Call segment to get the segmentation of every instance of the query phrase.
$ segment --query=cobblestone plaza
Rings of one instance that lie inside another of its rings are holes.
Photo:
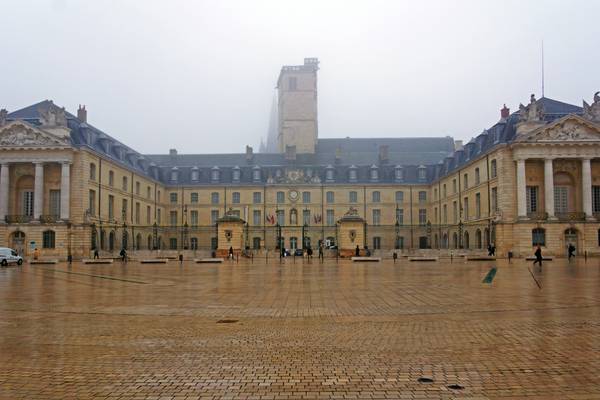
[[[600,398],[600,293],[598,289],[600,262],[595,258],[569,263],[561,259],[545,263],[542,273],[522,260],[493,262],[498,268],[492,284],[481,283],[493,264],[449,259],[430,263],[386,260],[367,264],[330,260],[309,262],[288,258],[281,263],[276,259],[214,265],[171,262],[163,266],[134,263],[90,266],[81,263],[0,268],[0,399],[215,399],[219,398],[252,399],[349,398],[584,399]],[[419,382],[419,378],[430,378],[434,382]]]

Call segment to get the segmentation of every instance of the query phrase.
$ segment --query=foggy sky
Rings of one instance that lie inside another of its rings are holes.
[[[534,93],[541,97],[541,40],[545,47],[546,97],[581,105],[582,97],[590,102],[595,91],[600,90],[600,2],[596,1],[361,1],[336,0],[208,1],[166,1],[0,0],[0,107],[12,111],[48,98],[75,114],[79,103],[88,105],[88,122],[142,153],[165,153],[172,147],[183,153],[243,152],[245,143],[258,148],[260,137],[266,137],[275,84],[281,66],[301,64],[304,57],[318,57],[321,62],[319,76],[319,137],[369,137],[450,136],[466,140],[497,122],[503,102],[514,111]]]

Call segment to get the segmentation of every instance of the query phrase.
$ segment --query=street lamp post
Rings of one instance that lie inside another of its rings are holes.
[[[156,222],[153,225],[153,250],[157,250],[158,246],[158,226]]]
[[[459,248],[462,249],[463,247],[463,223],[461,219],[458,224],[458,240]]]

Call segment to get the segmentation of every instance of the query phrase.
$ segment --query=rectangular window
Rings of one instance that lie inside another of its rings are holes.
[[[401,191],[396,191],[395,196],[396,202],[399,203],[403,203],[404,201],[404,193]]]
[[[254,210],[253,213],[253,225],[258,226],[259,226],[262,224],[261,215],[261,211],[259,210]]]
[[[310,203],[311,201],[311,193],[306,191],[302,193],[303,204],[304,203]]]
[[[93,190],[89,190],[89,206],[88,210],[90,215],[93,216],[97,215],[96,214],[96,192]]]
[[[357,192],[355,191],[350,191],[349,194],[349,202],[352,203],[357,203]]]
[[[434,222],[437,223],[438,223],[438,209],[436,206],[434,209]]]
[[[380,225],[381,221],[381,210],[377,209],[373,209],[372,211],[373,219],[373,225]]]
[[[276,194],[276,199],[277,203],[281,204],[284,203],[285,199],[285,195],[283,191],[278,191]]]
[[[453,201],[453,222],[456,224],[458,221],[458,212],[457,201]]]
[[[216,224],[219,217],[219,211],[217,210],[211,210],[211,224],[214,225]]]
[[[491,200],[490,198],[491,208],[492,212],[497,212],[498,210],[498,200],[497,187],[493,187],[492,189],[491,187]]]
[[[490,164],[490,172],[491,178],[496,178],[497,174],[497,164],[496,160],[492,160]]]
[[[476,185],[480,184],[480,170],[481,169],[477,168],[475,170],[475,183]]]
[[[468,173],[467,175],[465,172],[463,181],[464,183],[464,188],[462,189],[466,190],[469,186],[468,177]]]
[[[568,187],[558,186],[554,186],[554,190],[555,214],[565,213],[569,212],[568,211]]]
[[[438,189],[436,188],[434,188],[434,200],[438,200]]]
[[[331,226],[335,225],[335,220],[334,211],[333,209],[329,209],[327,210],[326,211],[326,222],[327,226]]]
[[[420,204],[422,204],[426,202],[427,198],[427,192],[425,191],[419,191],[418,194],[418,199]]]
[[[140,195],[140,182],[136,182],[135,186],[136,188],[136,195]]]
[[[172,192],[171,194],[170,192],[170,202],[173,203],[177,203],[178,199],[178,194],[176,192]]]
[[[445,183],[442,188],[443,190],[443,198],[446,198],[447,196],[447,187]]]
[[[253,192],[253,203],[256,204],[260,204],[262,201],[262,193],[260,192]]]
[[[49,195],[49,214],[52,216],[57,218],[60,217],[60,206],[61,208],[60,199],[60,190],[50,190]]]
[[[456,179],[453,179],[453,193],[456,194],[457,192],[457,183]]]
[[[122,189],[123,191],[127,191],[128,189],[128,181],[127,177],[123,177],[122,182]]]
[[[199,196],[197,192],[193,192],[192,194],[191,192],[191,199],[190,197],[191,203],[198,203],[199,199]]]
[[[162,217],[161,219],[162,213],[160,208],[158,209],[157,210],[157,223],[159,226],[162,222]]]
[[[198,215],[198,211],[196,210],[192,210],[190,214],[191,224],[191,226],[195,227],[198,226],[198,222],[199,220]]]
[[[150,225],[151,221],[151,207],[149,206],[147,206],[146,215],[146,224],[149,225]]]
[[[211,203],[214,204],[218,204],[219,202],[219,193],[217,192],[212,192],[211,195]]]
[[[377,203],[379,203],[381,199],[380,193],[379,191],[376,191],[372,192],[372,202]]]
[[[592,212],[595,213],[600,213],[600,186],[592,186]]]
[[[114,220],[114,196],[110,195],[108,197],[108,216],[109,220]]]
[[[173,226],[177,226],[177,211],[170,211],[170,225]]]
[[[277,223],[281,226],[285,225],[285,214],[284,210],[278,210],[276,211]]]
[[[334,192],[330,191],[329,191],[327,192],[326,193],[326,202],[329,203],[334,203]]]
[[[123,221],[127,221],[128,211],[128,203],[127,199],[122,199],[121,217]]]
[[[465,197],[463,201],[463,218],[465,221],[469,219],[469,202],[468,197]]]
[[[26,191],[24,192],[23,193],[23,208],[22,212],[24,216],[34,217],[33,216],[34,192],[32,191]]]
[[[527,214],[529,214],[534,213],[538,211],[538,186],[527,186],[526,189],[526,196]]]
[[[177,238],[171,238],[169,239],[170,249],[173,250],[177,250]]]
[[[109,171],[109,177],[108,182],[109,186],[113,187],[114,185],[114,173],[113,171]]]
[[[239,204],[241,200],[241,197],[240,192],[233,192],[232,195],[232,203],[237,204]]]
[[[135,222],[136,224],[140,224],[140,220],[141,216],[140,217],[141,211],[141,204],[138,202],[136,202],[135,205]]]
[[[147,190],[146,197],[149,199],[151,199],[152,196],[151,195],[152,191],[151,193],[151,187],[149,186],[148,185]]]
[[[447,224],[448,220],[447,215],[447,206],[445,203],[443,206],[443,223],[446,224]]]
[[[404,210],[400,208],[396,209],[396,219],[399,225],[403,225],[404,223]]]
[[[291,91],[296,91],[297,89],[297,77],[289,77],[288,82],[288,90]]]
[[[545,246],[545,230],[541,228],[536,228],[532,230],[532,245],[535,246],[539,245],[540,246]]]
[[[311,223],[310,218],[311,218],[311,214],[310,210],[303,210],[303,224],[309,225]]]
[[[477,193],[476,196],[476,217],[477,219],[481,218],[481,197],[480,193]]]
[[[379,237],[373,237],[373,248],[374,250],[378,250],[381,249],[381,238]]]
[[[419,224],[421,225],[425,225],[427,222],[427,210],[425,209],[419,209]]]

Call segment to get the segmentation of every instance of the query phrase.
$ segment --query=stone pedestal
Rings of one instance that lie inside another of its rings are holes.
[[[217,229],[218,246],[216,252],[216,256],[219,257],[227,258],[230,248],[233,248],[234,256],[236,256],[242,252],[244,248],[244,227],[245,221],[236,215],[230,212],[228,212],[225,216],[219,219]]]
[[[342,257],[350,257],[355,256],[356,247],[359,246],[361,255],[364,255],[365,233],[365,220],[361,217],[360,217],[355,209],[350,209],[338,222],[338,241],[339,255]]]

